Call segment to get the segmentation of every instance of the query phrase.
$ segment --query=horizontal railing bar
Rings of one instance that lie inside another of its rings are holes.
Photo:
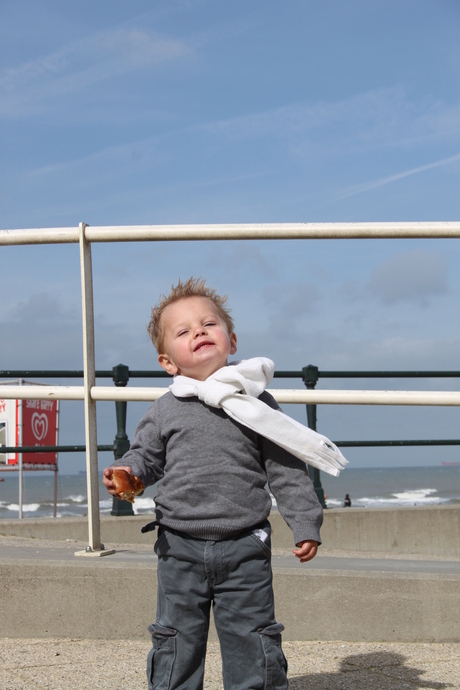
[[[23,378],[30,377],[34,378],[38,377],[45,378],[83,378],[84,374],[84,370],[0,370],[0,378]],[[129,372],[130,378],[172,378],[171,375],[164,371],[158,371],[142,370],[140,371],[134,370]],[[113,370],[96,370],[96,378],[113,378]]]
[[[418,405],[453,406],[460,405],[460,392],[444,391],[417,391],[341,390],[289,390],[268,389],[279,403],[290,404],[342,404],[365,405]]]
[[[39,399],[44,400],[48,399],[65,400],[84,400],[84,386],[59,386],[37,385],[7,385],[0,385],[0,399]],[[114,386],[113,391],[117,390]]]
[[[426,440],[389,440],[371,441],[367,440],[359,441],[333,441],[338,447],[376,447],[421,446],[455,446],[460,445],[460,439],[440,439],[436,440],[428,439]],[[71,446],[33,446],[11,447],[0,446],[0,454],[13,453],[28,453],[69,452],[83,452],[87,449],[85,445],[79,445]],[[97,445],[98,452],[114,452],[114,444],[110,445]]]
[[[267,389],[273,396],[277,402],[287,404],[341,404],[382,405],[420,405],[453,406],[460,405],[460,392],[430,391],[400,391],[310,390],[278,389]],[[155,400],[170,390],[166,388],[141,388],[137,387],[116,388],[94,387],[91,392],[92,398],[99,401],[106,400],[141,401],[146,402]]]
[[[460,378],[460,370],[442,371],[434,370],[430,371],[318,371],[318,378]],[[24,378],[28,377],[35,378],[83,378],[84,374],[83,370],[0,370],[0,378]],[[129,370],[129,378],[165,378],[172,379],[171,375],[164,371],[150,370]],[[274,378],[303,378],[303,371],[274,371]],[[113,370],[96,370],[96,378],[113,378]]]
[[[445,439],[443,440],[397,440],[375,441],[334,441],[335,444],[340,447],[395,447],[402,446],[400,447],[413,446],[453,446],[460,445],[460,439]]]
[[[267,389],[279,403],[292,404],[348,404],[359,405],[460,406],[460,392],[454,391],[415,391],[317,390]],[[84,400],[84,388],[75,386],[38,386],[0,385],[0,399],[41,399]],[[133,387],[110,387],[96,386],[91,389],[91,399],[98,401],[133,401],[152,402],[168,392],[169,388]]]
[[[130,378],[163,378],[172,379],[173,377],[165,371],[151,370],[130,370],[129,373]]]
[[[317,370],[318,378],[460,378],[460,370],[444,371],[438,371],[434,370],[430,371],[323,371]],[[303,379],[304,374],[303,371],[275,371],[274,378],[299,378]]]
[[[2,370],[0,373],[0,378],[23,378],[30,377],[34,378],[38,377],[45,378],[84,378],[84,370]],[[113,371],[105,370],[98,372],[98,376],[102,378],[113,378]]]
[[[59,467],[55,464],[37,463],[23,463],[22,470],[27,471],[34,471],[38,470],[43,471],[51,471],[58,472]],[[5,472],[10,472],[19,471],[19,467],[16,463],[16,465],[0,465],[0,473]]]
[[[323,378],[401,378],[424,377],[428,378],[435,377],[460,377],[460,371],[428,371],[424,372],[414,371],[319,371],[316,372],[318,379]],[[272,378],[289,378],[304,379],[304,371],[275,371]]]
[[[436,222],[381,222],[339,223],[261,223],[239,224],[173,225],[85,226],[85,239],[90,242],[157,241],[224,240],[236,239],[245,240],[278,239],[361,239],[384,238],[453,238],[460,237],[460,222],[456,221]],[[79,227],[58,228],[13,229],[0,231],[0,245],[75,243],[79,241]]]
[[[460,370],[448,371],[436,371],[431,371],[318,371],[319,378],[460,378]]]
[[[228,240],[232,239],[249,240],[272,239],[333,239],[372,238],[376,237],[389,238],[405,237],[410,238],[436,237],[441,238],[460,237],[460,222],[452,222],[416,223],[412,222],[404,223],[392,222],[394,223],[272,223],[188,225],[116,226],[86,227],[86,240],[91,242],[120,241],[171,240],[179,241],[194,240]]]
[[[27,245],[46,244],[79,243],[79,227],[59,227],[57,228],[14,229],[0,230],[0,246],[10,246]]]
[[[38,453],[61,452],[86,452],[86,445],[61,445],[59,446],[21,446],[17,447],[7,446],[0,446],[0,453]],[[109,445],[97,445],[98,451],[114,451],[115,448],[114,444]]]

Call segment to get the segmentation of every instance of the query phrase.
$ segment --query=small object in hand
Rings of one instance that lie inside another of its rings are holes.
[[[137,477],[122,469],[114,469],[111,478],[115,489],[120,499],[134,503],[134,497],[144,490],[143,482]]]

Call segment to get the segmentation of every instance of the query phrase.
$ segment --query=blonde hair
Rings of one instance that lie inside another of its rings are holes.
[[[157,303],[151,310],[151,317],[147,329],[151,340],[158,353],[162,355],[163,345],[163,339],[164,335],[161,323],[161,318],[166,307],[180,300],[192,297],[203,297],[208,299],[213,302],[219,315],[224,322],[230,335],[234,330],[234,323],[230,313],[230,309],[224,306],[227,300],[227,296],[221,296],[217,294],[215,290],[206,286],[205,280],[191,277],[183,284],[180,279],[176,286],[172,286],[169,295],[162,295]]]

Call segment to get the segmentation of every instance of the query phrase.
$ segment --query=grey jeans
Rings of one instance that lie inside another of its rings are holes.
[[[161,526],[155,548],[158,559],[158,594],[156,624],[149,626],[153,645],[147,658],[148,690],[202,690],[204,667],[211,605],[220,643],[223,663],[224,690],[285,690],[288,686],[286,674],[287,664],[281,648],[281,633],[284,628],[275,621],[272,582],[270,539],[270,525],[268,521],[261,526],[268,538],[259,532],[248,531],[220,541],[200,540]]]

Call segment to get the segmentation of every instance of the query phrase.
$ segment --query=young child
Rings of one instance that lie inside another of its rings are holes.
[[[111,478],[115,465],[140,478],[146,488],[162,479],[154,503],[159,535],[154,548],[158,558],[158,592],[156,622],[149,627],[153,643],[147,662],[148,689],[164,688],[189,690],[202,689],[205,657],[211,605],[222,651],[224,687],[228,690],[287,688],[287,665],[281,647],[282,625],[275,620],[270,553],[270,499],[266,483],[275,497],[280,513],[294,532],[295,554],[303,563],[315,557],[319,543],[322,512],[303,460],[252,428],[254,423],[264,424],[264,411],[275,417],[266,424],[268,436],[282,414],[272,396],[262,389],[251,394],[252,379],[257,379],[259,360],[246,360],[244,373],[240,374],[240,365],[227,366],[228,356],[236,354],[237,342],[233,322],[223,299],[198,278],[179,284],[153,308],[149,330],[161,367],[175,377],[171,391],[153,403],[140,422],[130,449],[114,466],[105,469],[103,482],[110,494],[117,495]],[[244,381],[246,395],[240,383],[227,383],[235,377]]]

